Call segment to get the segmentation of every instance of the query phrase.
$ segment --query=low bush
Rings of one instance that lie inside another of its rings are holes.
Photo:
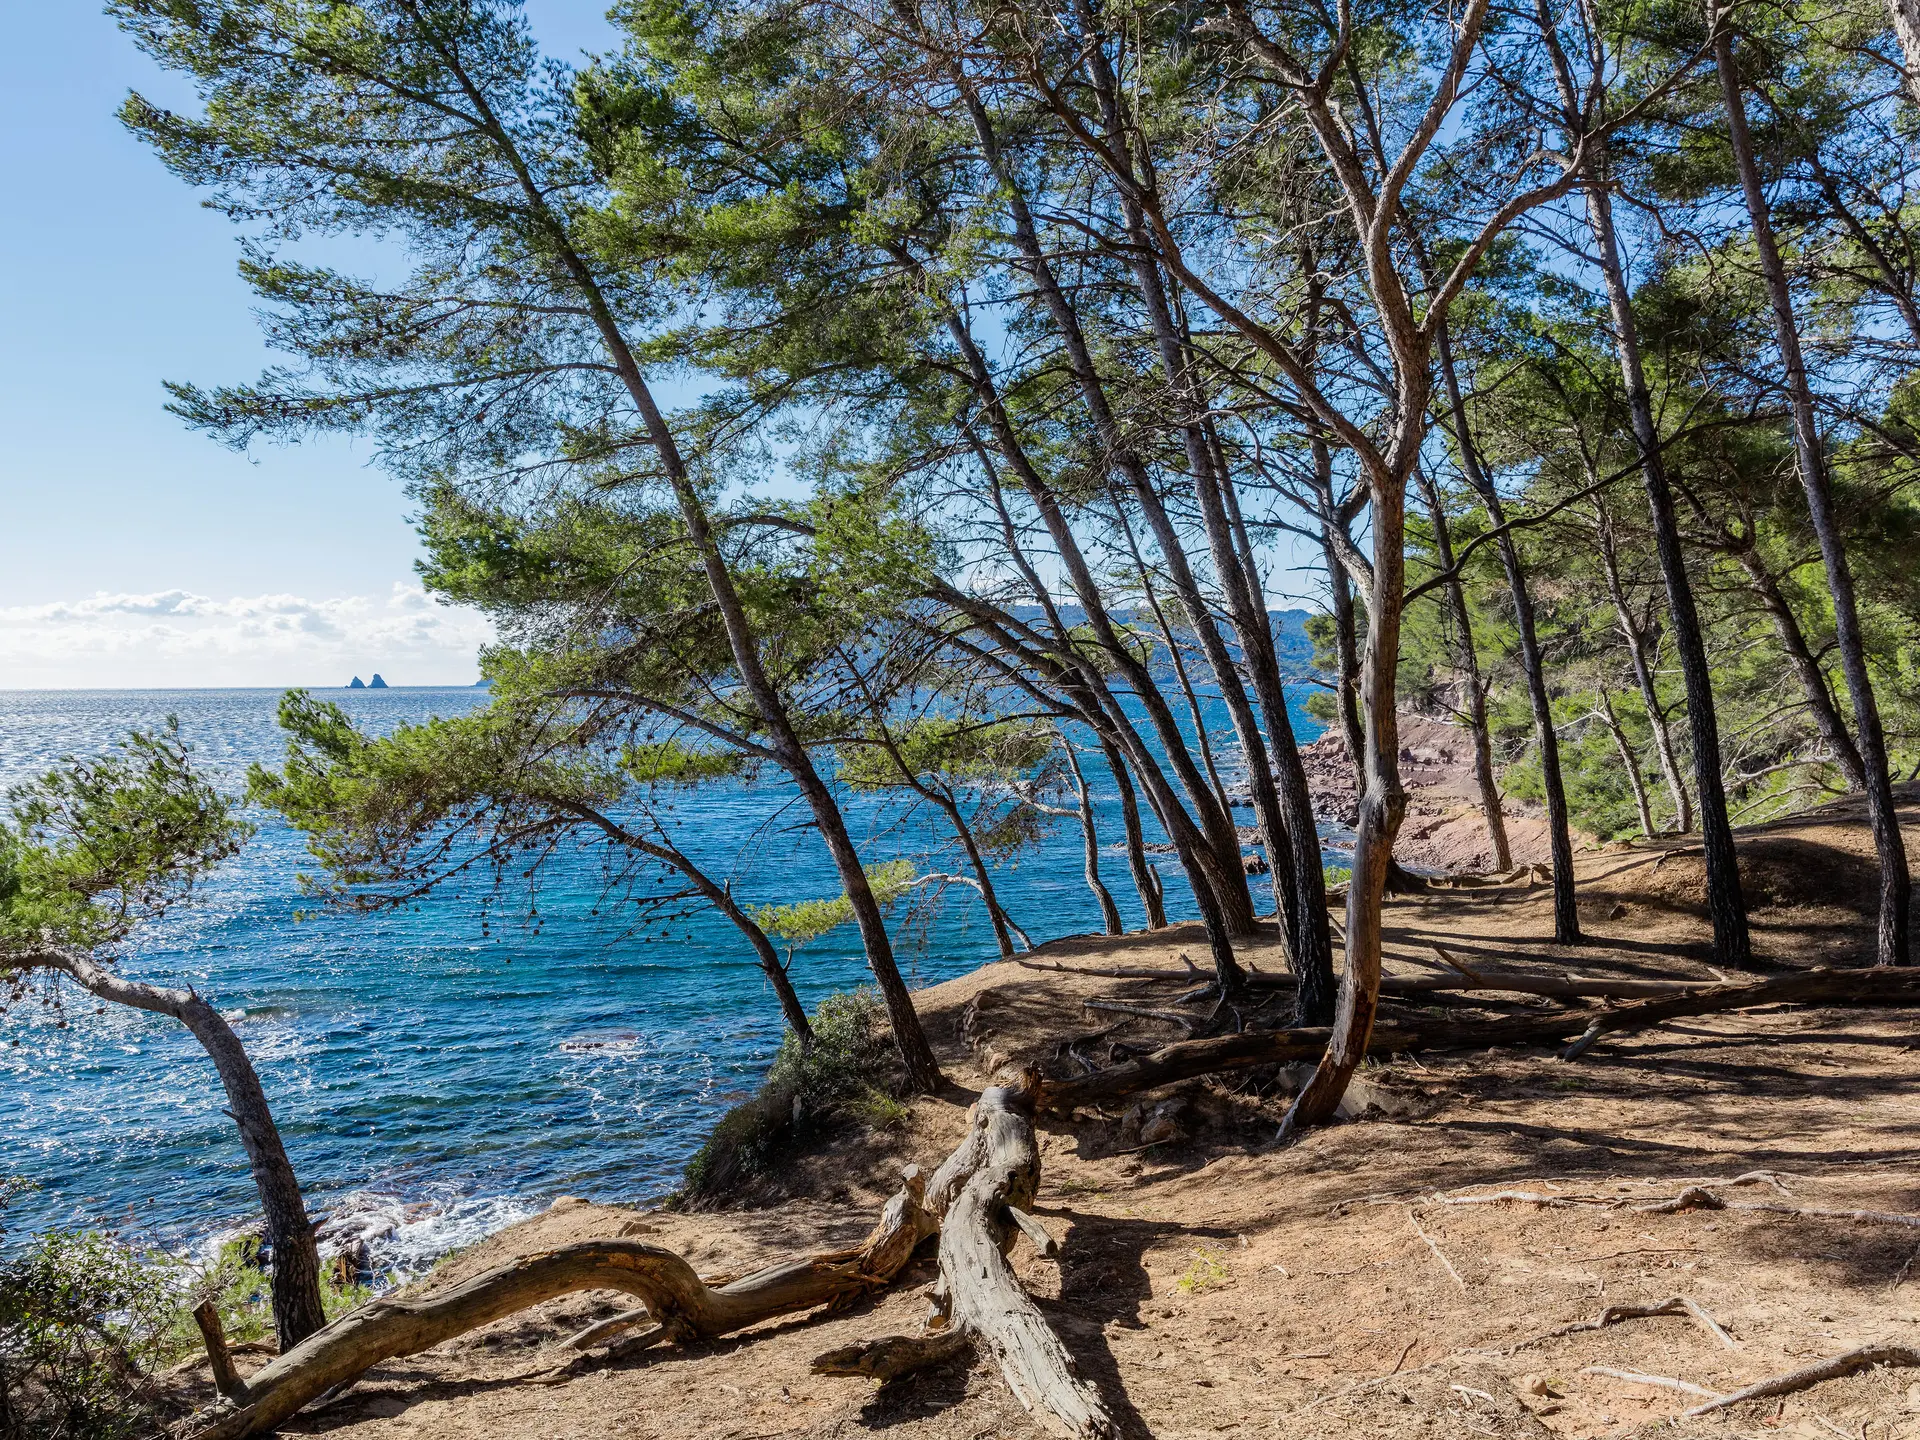
[[[903,1123],[908,1111],[892,1094],[897,1084],[896,1061],[884,1031],[884,1012],[876,992],[865,989],[827,997],[813,1015],[814,1043],[804,1048],[790,1031],[757,1095],[724,1114],[685,1171],[683,1200],[707,1203],[771,1172],[778,1160],[802,1138],[851,1122],[882,1130]]]
[[[171,1354],[170,1331],[179,1300],[171,1263],[163,1257],[137,1251],[100,1232],[49,1232],[0,1259],[0,1438],[15,1440],[137,1440],[163,1433],[166,1422],[150,1376]]]
[[[198,1269],[158,1250],[135,1247],[101,1231],[51,1231],[0,1255],[0,1440],[145,1440],[162,1435],[180,1414],[180,1395],[165,1393],[155,1379],[165,1368],[204,1350],[193,1309],[204,1300],[214,1300],[229,1342],[272,1341],[274,1334],[269,1278],[259,1263],[258,1240],[243,1237],[224,1244],[209,1267]],[[329,1320],[371,1298],[367,1288],[323,1281],[323,1298]],[[0,1210],[19,1187],[0,1182]]]

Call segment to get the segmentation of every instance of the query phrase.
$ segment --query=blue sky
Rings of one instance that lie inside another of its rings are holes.
[[[154,67],[89,0],[6,0],[0,62],[0,192],[10,199],[0,223],[0,688],[137,685],[332,684],[379,669],[394,683],[464,683],[474,678],[473,649],[486,632],[476,617],[447,613],[416,594],[411,566],[417,547],[398,486],[367,464],[366,444],[332,439],[236,456],[165,414],[162,379],[249,380],[267,360],[236,265],[234,232],[120,127],[113,114],[129,88],[181,105],[191,97]],[[603,0],[531,0],[526,9],[548,53],[570,59],[614,43]]]

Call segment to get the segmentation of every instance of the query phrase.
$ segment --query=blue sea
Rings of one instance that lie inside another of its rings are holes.
[[[588,846],[556,856],[542,879],[533,918],[523,888],[435,893],[413,909],[361,915],[317,907],[298,882],[313,867],[299,835],[270,814],[254,814],[260,832],[187,907],[142,936],[120,962],[129,976],[197,987],[233,1021],[260,1071],[312,1212],[372,1237],[376,1263],[402,1274],[568,1194],[637,1203],[668,1193],[714,1118],[754,1089],[781,1040],[779,1009],[751,955],[728,922],[695,908],[646,917],[610,889],[602,850]],[[52,1227],[103,1225],[178,1250],[202,1249],[253,1211],[253,1188],[211,1064],[173,1021],[96,1003],[64,984],[0,1011],[0,1172],[33,1183],[4,1218],[14,1237]],[[0,786],[43,770],[65,754],[91,754],[172,714],[201,760],[236,791],[247,763],[281,758],[275,690],[0,692]],[[836,894],[832,867],[783,788],[762,785],[695,792],[675,812],[693,850],[755,904]],[[1036,940],[1099,928],[1098,909],[1083,880],[1079,827],[1066,819],[995,879],[1008,911]],[[994,958],[993,939],[976,896],[953,886],[931,911],[897,916],[900,961],[916,987],[950,978]],[[887,800],[853,798],[848,814],[873,860],[905,854],[927,869],[959,867],[931,827]],[[486,704],[478,688],[322,692],[373,731]],[[850,926],[801,950],[792,974],[808,1005],[869,978]],[[1131,928],[1144,922],[1125,864],[1117,805],[1099,803],[1104,877]],[[1192,911],[1170,856],[1161,865],[1174,919]],[[1296,712],[1303,741],[1321,727]]]

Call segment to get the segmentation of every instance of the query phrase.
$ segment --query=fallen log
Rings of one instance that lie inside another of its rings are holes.
[[[1645,1028],[1671,1019],[1783,1003],[1920,1004],[1920,968],[1875,967],[1844,970],[1820,968],[1749,982],[1716,983],[1609,1009],[1570,1009],[1554,1013],[1499,1017],[1471,1023],[1397,1021],[1375,1025],[1367,1045],[1369,1055],[1388,1055],[1434,1049],[1553,1043],[1592,1032],[1595,1037]],[[1040,1110],[1063,1114],[1148,1089],[1222,1071],[1319,1058],[1331,1032],[1313,1027],[1254,1032],[1174,1042],[1145,1055],[1080,1078],[1044,1082],[1035,1101]]]
[[[708,1287],[685,1260],[670,1250],[635,1240],[586,1241],[522,1258],[421,1300],[378,1299],[336,1320],[260,1369],[228,1403],[207,1413],[192,1440],[235,1440],[266,1433],[324,1394],[355,1379],[374,1365],[420,1352],[533,1305],[577,1291],[612,1290],[636,1296],[657,1323],[656,1341],[714,1338],[776,1317],[846,1303],[885,1286],[907,1263],[919,1242],[939,1229],[925,1205],[918,1170],[910,1172],[861,1247],[783,1261],[717,1287]]]
[[[1030,1076],[1017,1085],[988,1088],[971,1112],[969,1133],[936,1174],[928,1190],[928,1206],[940,1219],[940,1279],[935,1316],[920,1337],[892,1336],[822,1354],[813,1361],[814,1372],[891,1379],[952,1354],[970,1342],[982,1343],[994,1356],[1010,1390],[1031,1414],[1076,1440],[1108,1440],[1119,1433],[1117,1423],[1098,1393],[1077,1374],[1073,1360],[1048,1322],[1021,1287],[1005,1255],[1037,1193],[1040,1167],[1032,1120],[1035,1082]]]
[[[1578,999],[1635,999],[1694,993],[1725,983],[1716,981],[1620,979],[1599,977],[1535,975],[1506,971],[1461,970],[1457,973],[1383,976],[1381,994],[1400,997],[1442,993],[1498,992]],[[1102,978],[1135,979],[1166,983],[1190,982],[1191,972],[1170,970],[1160,967],[1079,967],[1019,960],[1020,967],[1039,971]],[[1246,978],[1250,989],[1297,990],[1297,978],[1286,972],[1250,972]]]

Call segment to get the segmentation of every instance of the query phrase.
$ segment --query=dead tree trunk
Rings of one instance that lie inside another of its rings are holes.
[[[58,948],[6,955],[7,965],[60,972],[100,999],[172,1018],[188,1028],[213,1063],[228,1097],[229,1113],[239,1129],[263,1212],[270,1254],[271,1290],[276,1328],[282,1350],[291,1348],[325,1325],[317,1248],[298,1182],[280,1137],[263,1088],[241,1041],[218,1011],[194,991],[161,987],[128,980],[84,955]]]
[[[1108,1440],[1119,1433],[1117,1423],[1099,1394],[1076,1373],[1074,1362],[1047,1321],[1021,1287],[1005,1255],[1023,1228],[1039,1186],[1040,1160],[1032,1123],[1034,1083],[1031,1078],[1016,1086],[987,1088],[972,1111],[968,1136],[933,1176],[926,1203],[940,1218],[940,1283],[934,1318],[925,1336],[888,1338],[827,1353],[813,1361],[816,1372],[893,1377],[946,1356],[970,1340],[987,1346],[1011,1391],[1025,1408],[1077,1440]]]
[[[1912,968],[1879,967],[1857,970],[1816,969],[1758,981],[1692,986],[1681,992],[1600,1009],[1571,1009],[1544,1015],[1526,1014],[1487,1020],[1383,1023],[1373,1028],[1365,1043],[1368,1054],[1388,1055],[1434,1049],[1553,1043],[1642,1029],[1671,1019],[1776,1004],[1911,1005],[1920,1000],[1920,973]],[[1183,1040],[1089,1076],[1043,1083],[1037,1104],[1044,1111],[1061,1114],[1199,1076],[1281,1062],[1309,1060],[1322,1055],[1334,1033],[1325,1028],[1302,1028]]]

